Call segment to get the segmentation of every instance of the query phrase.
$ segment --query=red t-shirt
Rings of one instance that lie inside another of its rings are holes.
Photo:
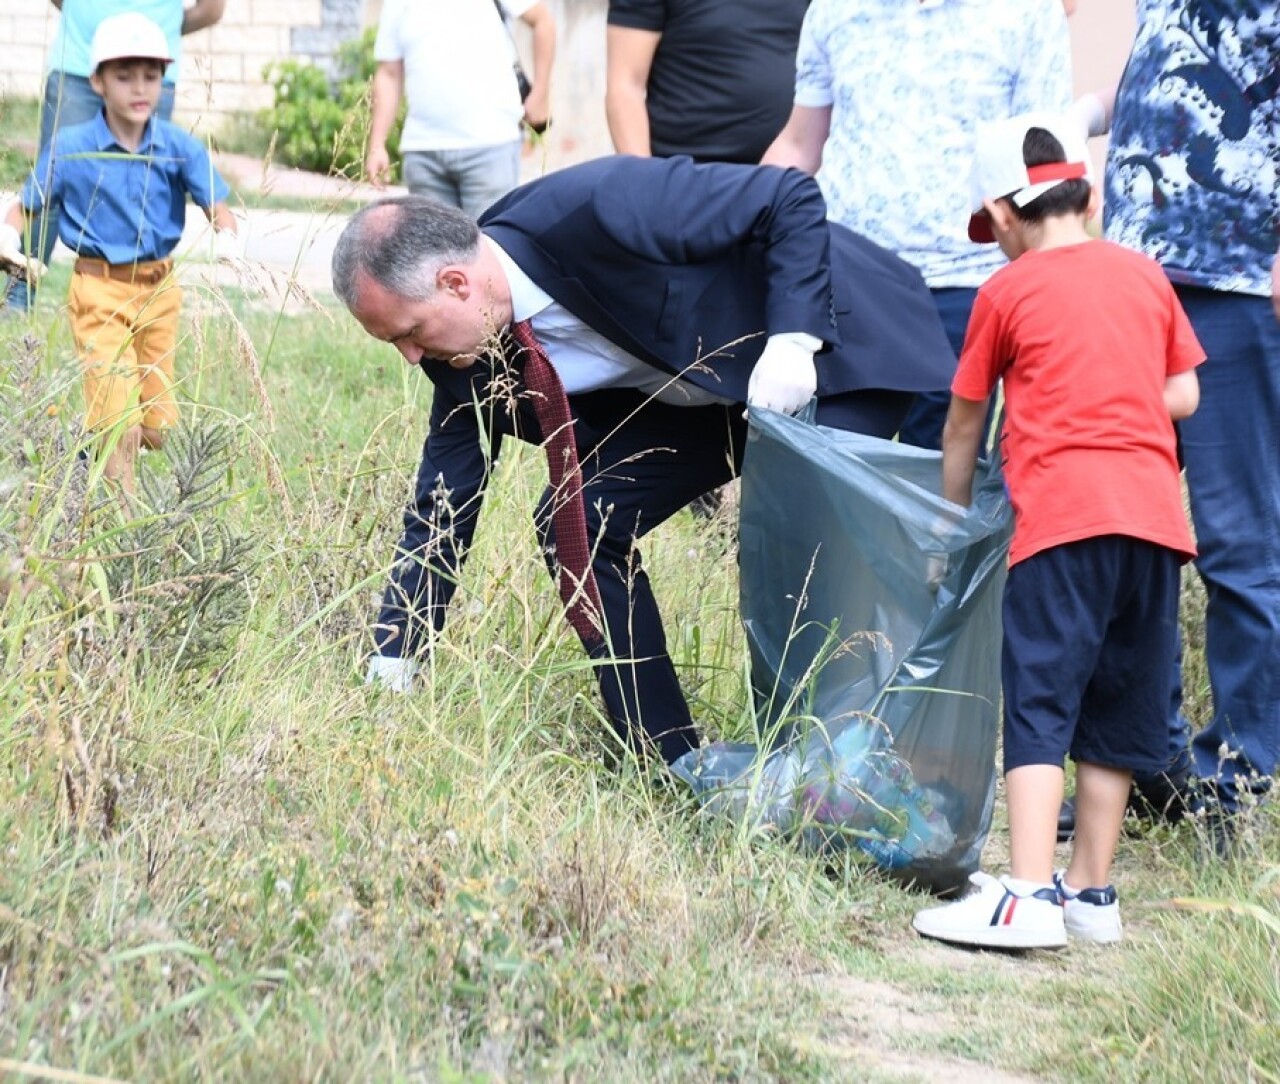
[[[1015,563],[1047,548],[1090,537],[1120,535],[1151,541],[1191,558],[1195,552],[1183,508],[1173,426],[1162,399],[1166,378],[1195,368],[1206,357],[1171,287],[1155,261],[1106,241],[1091,241],[1060,248],[1030,251],[996,273],[978,292],[952,390],[957,397],[977,401],[985,399],[1003,377],[1006,413],[1002,437],[1005,475],[1016,517],[1009,562]]]

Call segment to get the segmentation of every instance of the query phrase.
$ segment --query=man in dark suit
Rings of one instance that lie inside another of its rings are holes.
[[[530,395],[533,349],[514,350],[510,336],[531,332],[566,391],[580,470],[591,565],[578,582],[595,603],[594,617],[581,621],[559,575],[571,622],[595,660],[607,712],[622,739],[640,748],[646,735],[669,764],[697,742],[635,541],[694,499],[733,478],[740,468],[746,428],[743,405],[795,413],[816,394],[819,423],[891,437],[917,391],[946,389],[954,359],[920,274],[896,257],[826,220],[823,197],[813,179],[795,170],[616,157],[565,169],[517,189],[484,213],[478,227],[451,209],[412,196],[371,205],[352,217],[332,258],[335,291],[370,335],[393,344],[435,384],[429,429],[391,583],[384,598],[368,679],[406,690],[414,672],[413,656],[440,627],[476,524],[490,465],[504,436],[551,444],[540,391]],[[554,571],[559,498],[549,491],[535,517]]]

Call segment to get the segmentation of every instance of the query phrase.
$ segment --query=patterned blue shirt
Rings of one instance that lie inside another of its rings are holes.
[[[919,268],[931,287],[979,285],[1006,261],[996,246],[978,246],[968,239],[970,179],[976,125],[1031,110],[1062,110],[1072,101],[1069,34],[1061,0],[813,0],[804,22],[797,59],[796,105],[831,108],[831,124],[818,177],[832,218],[887,247]]]
[[[1270,267],[1280,243],[1280,5],[1271,0],[1139,0],[1139,31],[1117,95],[1105,180],[1106,237],[1155,258],[1175,283],[1270,297]]]
[[[59,131],[40,157],[21,191],[22,206],[33,213],[52,203],[60,203],[59,236],[63,243],[79,255],[124,264],[165,258],[174,250],[184,230],[186,194],[205,211],[228,198],[229,188],[214,168],[204,144],[176,126],[153,116],[136,154],[120,146],[101,113],[94,120]],[[48,191],[42,190],[38,178],[49,178]]]

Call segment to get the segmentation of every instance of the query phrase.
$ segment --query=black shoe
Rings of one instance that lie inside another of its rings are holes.
[[[1185,770],[1171,775],[1160,773],[1152,777],[1134,781],[1127,809],[1143,820],[1175,824],[1194,813],[1203,803],[1195,783]]]
[[[1204,804],[1193,779],[1184,771],[1171,775],[1161,774],[1134,782],[1126,809],[1144,821],[1174,824],[1195,813]],[[1073,840],[1075,828],[1075,798],[1067,797],[1061,806],[1058,820],[1057,841],[1062,844]]]
[[[1058,819],[1057,832],[1057,843],[1063,843],[1071,842],[1074,838],[1075,826],[1075,797],[1067,797],[1061,805]]]
[[[687,506],[695,518],[705,520],[713,519],[719,512],[723,504],[722,489],[715,489],[692,500]]]

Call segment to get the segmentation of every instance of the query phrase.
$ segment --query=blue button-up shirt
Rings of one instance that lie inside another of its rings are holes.
[[[176,126],[153,116],[136,153],[120,146],[101,113],[94,120],[62,130],[40,156],[21,193],[22,206],[31,213],[54,203],[60,204],[59,235],[63,243],[79,255],[124,264],[166,258],[176,246],[183,232],[187,193],[205,211],[228,198],[229,188],[214,168],[204,144]]]

